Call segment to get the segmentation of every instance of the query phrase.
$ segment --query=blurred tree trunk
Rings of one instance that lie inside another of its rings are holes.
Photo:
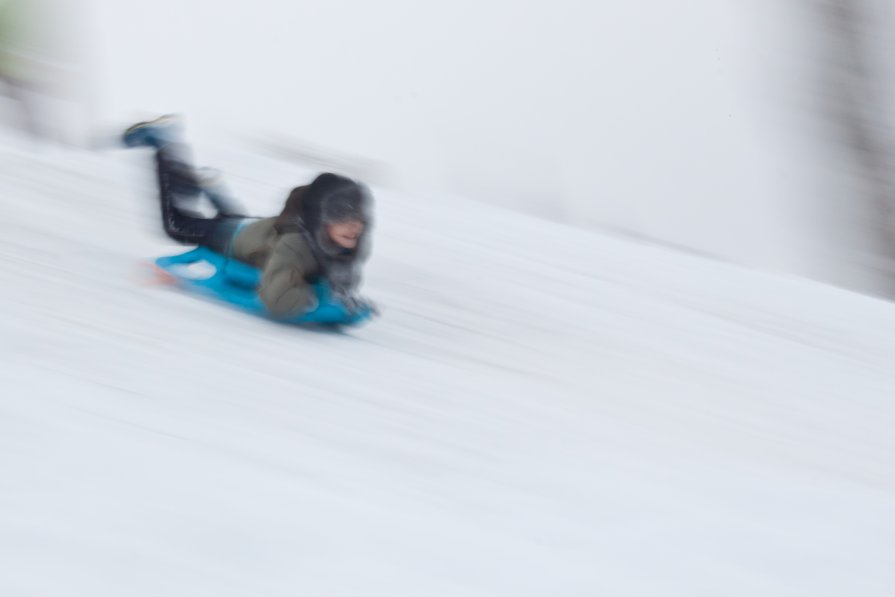
[[[877,59],[880,54],[874,34],[879,32],[880,22],[876,20],[874,0],[812,0],[819,10],[827,44],[822,93],[828,118],[845,149],[855,179],[858,196],[852,199],[867,203],[859,212],[865,214],[866,221],[858,224],[871,235],[866,245],[872,254],[866,256],[873,273],[878,279],[877,288],[890,298],[895,298],[895,180],[893,176],[892,141],[886,122],[886,106],[881,92],[886,75]]]

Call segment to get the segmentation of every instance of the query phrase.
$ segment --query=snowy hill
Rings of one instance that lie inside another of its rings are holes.
[[[380,190],[375,250],[364,291],[385,307],[382,319],[339,335],[285,328],[162,288],[140,284],[140,262],[177,249],[155,232],[153,206],[137,182],[150,179],[147,153],[73,154],[52,150],[39,154],[0,148],[0,281],[4,290],[0,304],[0,596],[512,596],[895,595],[895,305],[806,281],[761,273],[562,226],[472,202],[400,196]],[[208,160],[226,166],[239,194],[259,212],[271,211],[300,173],[290,166],[231,154]]]

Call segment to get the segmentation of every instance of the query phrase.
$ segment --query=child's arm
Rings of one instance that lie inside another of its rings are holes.
[[[315,262],[312,254],[299,233],[290,233],[280,236],[263,271],[258,293],[272,317],[279,319],[286,319],[305,313],[317,304],[316,294],[313,287],[306,282],[306,276],[315,268]]]

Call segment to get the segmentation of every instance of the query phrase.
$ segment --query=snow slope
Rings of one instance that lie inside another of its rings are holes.
[[[379,191],[375,258],[368,269],[366,292],[385,307],[381,320],[343,334],[292,330],[139,281],[140,262],[175,249],[154,230],[147,153],[74,154],[52,149],[38,154],[0,146],[0,358],[0,595],[7,596],[543,596],[894,595],[895,589],[895,306],[811,282],[762,273],[587,232],[458,199],[407,197]],[[309,174],[290,166],[223,152],[208,156],[227,167],[235,188],[258,212],[271,211],[289,186]]]

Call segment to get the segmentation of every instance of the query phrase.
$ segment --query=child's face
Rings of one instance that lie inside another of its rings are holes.
[[[347,221],[327,224],[326,229],[329,238],[337,245],[343,248],[349,249],[353,249],[357,246],[358,240],[364,229],[364,224],[359,221]]]

